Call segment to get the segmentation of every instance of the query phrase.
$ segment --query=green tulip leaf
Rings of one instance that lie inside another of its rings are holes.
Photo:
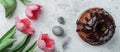
[[[25,47],[28,43],[30,41],[31,35],[27,35],[29,36],[25,36],[23,40],[20,40],[22,41],[13,48],[9,50],[12,52],[16,52],[15,51],[21,52]]]
[[[7,50],[7,48],[8,48],[12,47],[13,43],[17,40],[13,38],[13,36],[16,32],[16,30],[15,25],[11,28],[9,28],[11,29],[7,31],[0,39],[0,51]]]
[[[0,51],[4,50],[6,48],[10,45],[14,43],[16,40],[17,39],[5,39],[5,41],[1,42],[0,45]]]
[[[10,17],[8,16],[12,15],[16,8],[17,4],[16,0],[0,0],[0,2],[3,6],[5,9],[5,15],[6,13],[5,17]]]
[[[0,42],[4,41],[5,39],[9,39],[13,37],[13,36],[16,32],[16,30],[15,25],[7,31],[0,39]]]
[[[25,6],[26,4],[32,2],[29,0],[20,0]]]
[[[33,52],[34,49],[36,45],[37,41],[36,41],[30,46],[26,47],[23,51],[24,52]]]

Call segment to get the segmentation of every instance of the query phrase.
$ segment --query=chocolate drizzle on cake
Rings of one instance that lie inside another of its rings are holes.
[[[113,19],[111,15],[103,9],[99,8],[92,8],[90,9],[83,13],[83,15],[81,16],[82,18],[84,14],[89,13],[90,14],[90,18],[92,19],[88,19],[89,16],[84,17],[84,18],[87,22],[87,24],[83,23],[83,22],[81,19],[80,21],[81,17],[79,20],[78,19],[76,24],[77,24],[77,30],[75,30],[79,33],[80,32],[84,32],[86,37],[83,37],[81,38],[90,44],[93,45],[100,45],[105,43],[112,38],[113,34],[115,33],[115,29],[116,27]],[[80,29],[78,28],[80,26],[84,28]],[[81,35],[80,33],[79,35]]]

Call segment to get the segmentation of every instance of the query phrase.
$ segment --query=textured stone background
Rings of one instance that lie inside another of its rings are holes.
[[[118,0],[31,0],[32,2],[32,4],[37,3],[42,5],[43,6],[41,14],[40,13],[39,17],[37,21],[32,21],[32,25],[30,25],[36,29],[35,33],[32,37],[31,41],[30,41],[29,45],[36,40],[37,40],[40,33],[48,33],[51,38],[55,39],[55,44],[57,51],[58,52],[119,52],[120,50],[120,21],[119,22],[120,14],[120,1]],[[115,34],[111,40],[107,43],[103,45],[99,46],[93,46],[89,45],[82,40],[78,35],[76,32],[76,20],[78,19],[79,15],[81,15],[83,11],[84,11],[89,8],[91,8],[92,7],[101,7],[108,11],[114,18],[116,26],[116,30]],[[14,19],[17,15],[18,16],[22,18],[26,17],[25,15],[25,11],[26,7],[18,0],[17,0],[18,6],[17,4],[17,8],[15,12],[11,18],[7,19],[5,18],[5,14],[3,13],[5,13],[4,9],[0,3],[0,37],[11,27],[12,27],[13,24],[14,26]],[[57,37],[54,35],[53,34],[51,30],[53,26],[57,26],[55,25],[63,27],[65,32],[65,35],[67,36],[61,37]],[[67,49],[63,50],[61,49],[62,41],[66,38],[68,37],[71,37],[71,43],[69,44]],[[15,36],[18,40],[14,45],[16,45],[25,35],[19,32],[17,32]],[[60,16],[63,16],[65,20],[65,25],[62,25],[57,22],[57,18]],[[34,49],[38,52],[43,52],[37,47]]]

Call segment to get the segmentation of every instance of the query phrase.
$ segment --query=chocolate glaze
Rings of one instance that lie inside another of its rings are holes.
[[[89,13],[91,18],[91,19],[86,18],[88,17],[90,16],[88,16],[84,18],[87,22],[87,24],[83,23],[82,19],[81,21],[80,19],[82,18],[78,19],[76,23],[77,25],[77,30],[76,30],[78,33],[82,38],[83,40],[92,45],[100,45],[105,43],[112,38],[113,34],[115,33],[115,29],[116,27],[113,19],[111,15],[103,9],[101,8],[92,8],[88,10],[83,13],[84,14]],[[83,32],[86,34],[82,37],[82,36],[83,35],[79,34],[79,32]],[[81,29],[78,28],[80,26],[84,27]],[[87,37],[84,37],[85,36]]]

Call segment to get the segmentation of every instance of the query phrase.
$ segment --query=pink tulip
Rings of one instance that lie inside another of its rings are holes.
[[[36,20],[38,15],[41,11],[41,6],[37,4],[31,4],[33,5],[29,5],[26,10],[26,14],[28,18],[32,20]]]
[[[41,34],[38,40],[38,47],[44,51],[47,52],[53,52],[54,50],[54,40],[48,37],[48,34]]]
[[[33,34],[34,33],[34,29],[30,27],[30,23],[31,24],[29,20],[27,18],[21,19],[20,20],[17,16],[15,20],[16,25],[16,29],[21,32],[27,34]]]

